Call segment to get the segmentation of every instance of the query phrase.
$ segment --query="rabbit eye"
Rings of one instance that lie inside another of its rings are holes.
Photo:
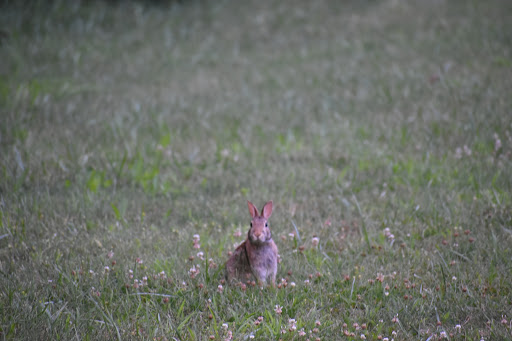
[[[250,225],[251,229],[253,225],[251,221]]]
[[[265,223],[265,227],[268,227],[268,223]]]

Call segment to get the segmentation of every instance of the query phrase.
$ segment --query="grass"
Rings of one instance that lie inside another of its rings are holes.
[[[347,1],[279,1],[88,2],[68,1],[2,3],[0,13],[0,334],[3,339],[93,340],[98,339],[187,340],[231,339],[290,340],[392,340],[512,340],[512,95],[512,7],[508,1]],[[247,198],[259,206],[271,198],[276,206],[270,222],[281,257],[278,275],[280,288],[231,287],[223,283],[225,260],[248,230]],[[200,237],[199,249],[193,247],[196,233]]]

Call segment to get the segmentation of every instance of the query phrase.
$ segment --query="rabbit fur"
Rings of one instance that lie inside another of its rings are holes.
[[[245,283],[250,282],[254,275],[259,286],[265,286],[269,277],[274,288],[277,271],[278,257],[278,249],[272,238],[271,232],[268,225],[268,220],[272,213],[273,204],[271,200],[265,204],[260,215],[256,207],[248,200],[249,211],[252,219],[246,240],[236,248],[226,263],[226,273],[228,282],[232,283],[238,281]]]

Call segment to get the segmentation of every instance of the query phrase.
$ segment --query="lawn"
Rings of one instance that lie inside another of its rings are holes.
[[[512,340],[512,2],[505,0],[350,0],[92,1],[2,1],[0,9],[0,338],[6,340],[463,340]],[[275,204],[270,224],[280,255],[277,287],[233,286],[223,281],[227,257],[245,237],[250,223],[247,199],[261,208],[270,199]]]

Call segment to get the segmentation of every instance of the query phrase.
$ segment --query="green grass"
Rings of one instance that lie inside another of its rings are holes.
[[[227,1],[168,2],[4,2],[0,7],[0,312],[1,339],[95,340],[100,339],[189,340],[227,339],[294,340],[381,340],[439,340],[445,332],[449,340],[512,340],[512,7],[509,1]],[[225,260],[247,231],[249,220],[246,198],[259,206],[271,199],[276,205],[270,223],[281,257],[278,275],[280,289],[238,288],[223,284]],[[200,235],[200,249],[192,248],[194,234]],[[191,278],[192,266],[200,272]]]

